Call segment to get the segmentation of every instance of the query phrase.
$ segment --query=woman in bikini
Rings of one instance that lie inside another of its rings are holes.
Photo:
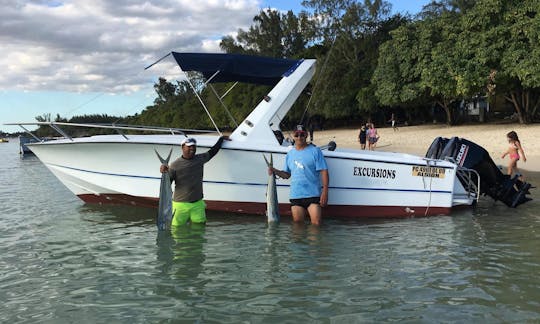
[[[507,138],[509,143],[509,148],[502,156],[503,159],[508,155],[510,159],[507,170],[507,175],[511,175],[515,172],[518,175],[517,162],[521,156],[526,163],[526,157],[520,142],[517,133],[514,131],[512,131],[507,134]],[[519,178],[522,178],[521,174]]]

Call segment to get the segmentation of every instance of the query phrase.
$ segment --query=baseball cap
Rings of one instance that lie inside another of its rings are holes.
[[[303,125],[297,125],[294,131],[294,135],[305,135],[306,133],[306,132]]]
[[[183,145],[192,146],[197,144],[195,139],[193,138],[188,137],[184,138],[181,142],[182,147]]]

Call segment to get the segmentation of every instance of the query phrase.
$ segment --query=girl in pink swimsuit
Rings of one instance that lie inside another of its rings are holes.
[[[517,175],[518,171],[517,166],[517,162],[520,158],[520,153],[525,163],[526,161],[526,157],[520,142],[517,133],[514,131],[512,131],[507,134],[507,138],[509,143],[509,147],[507,151],[502,155],[503,160],[507,154],[510,159],[507,169],[507,175],[511,175],[515,172]],[[522,178],[522,176],[519,177]]]

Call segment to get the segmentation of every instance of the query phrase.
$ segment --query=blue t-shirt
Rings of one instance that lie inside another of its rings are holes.
[[[295,199],[315,197],[320,197],[321,193],[321,188],[320,171],[328,169],[327,165],[321,150],[317,147],[313,145],[309,145],[302,150],[293,149],[287,153],[286,158],[284,171],[291,174],[290,199]]]

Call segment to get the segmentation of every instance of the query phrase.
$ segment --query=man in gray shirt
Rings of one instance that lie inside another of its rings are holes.
[[[174,161],[169,166],[161,165],[160,172],[169,172],[171,180],[175,182],[175,188],[173,198],[173,213],[172,226],[178,226],[183,225],[190,221],[193,223],[206,223],[206,217],[205,211],[206,205],[203,199],[203,178],[204,164],[214,157],[218,153],[224,140],[229,138],[225,136],[221,136],[214,146],[210,148],[206,153],[196,154],[196,139],[187,137],[181,141],[182,151],[182,156]]]

